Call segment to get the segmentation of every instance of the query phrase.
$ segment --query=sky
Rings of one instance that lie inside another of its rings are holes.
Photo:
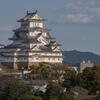
[[[38,10],[38,14],[43,18],[49,19],[48,20],[48,21],[44,23],[46,28],[52,29],[51,35],[56,38],[56,39],[62,46],[63,50],[77,50],[85,52],[93,52],[100,55],[100,0],[0,0],[0,43],[6,45],[12,42],[7,40],[9,39],[7,38],[12,37],[13,33],[12,30],[13,30],[19,27],[20,24],[16,22],[16,20],[21,18],[24,16],[25,16],[27,10],[31,12],[37,10]]]

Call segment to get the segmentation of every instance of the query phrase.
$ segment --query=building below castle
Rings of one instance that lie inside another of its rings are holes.
[[[12,43],[9,45],[5,46],[1,45],[0,48],[0,61],[3,66],[9,66],[10,68],[19,69],[23,66],[26,67],[33,65],[35,63],[43,62],[56,63],[62,63],[63,60],[62,51],[60,48],[61,45],[56,42],[54,37],[53,37],[49,34],[51,30],[43,27],[43,22],[47,20],[42,18],[37,14],[37,10],[36,12],[31,12],[33,13],[27,12],[28,13],[24,17],[18,20],[19,23],[20,21],[20,27],[14,30],[13,29],[14,35],[8,40],[12,40]]]
[[[79,72],[82,73],[85,68],[89,67],[93,67],[95,65],[90,61],[88,59],[87,63],[86,61],[82,61],[80,64]]]

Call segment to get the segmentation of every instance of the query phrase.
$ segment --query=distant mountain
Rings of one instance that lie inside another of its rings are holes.
[[[64,51],[63,53],[64,59],[64,63],[69,64],[76,65],[80,65],[78,64],[84,60],[87,61],[89,60],[95,64],[96,65],[100,65],[100,56],[96,54],[89,52],[82,52],[74,50],[70,51]]]

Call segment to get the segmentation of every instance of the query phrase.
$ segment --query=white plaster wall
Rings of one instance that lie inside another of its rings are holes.
[[[45,40],[41,35],[38,39],[39,42],[40,40],[41,44],[45,44],[44,45],[48,44],[48,42],[49,41]]]
[[[48,58],[50,59],[46,58],[32,57],[34,58],[27,58],[29,59],[25,58],[27,59],[23,58],[18,59],[16,58],[0,58],[1,63],[2,61],[5,62],[28,62],[26,61],[33,62],[45,62],[58,63],[62,63],[63,59],[61,58]],[[37,58],[38,58],[38,59],[37,60]]]
[[[44,32],[41,34],[46,37],[48,35],[46,34],[48,33]]]
[[[20,53],[14,53],[15,56],[18,56],[18,55],[25,55],[26,56],[26,55],[32,56],[32,58],[29,57],[30,58],[22,57],[20,59],[18,59],[15,57],[14,59],[13,57],[8,57],[8,58],[0,57],[0,60],[4,62],[26,62],[29,61],[29,62],[51,62],[51,63],[62,63],[63,60],[63,58],[61,58],[62,57],[62,54],[61,53],[35,53],[35,52],[34,53],[30,52],[29,54],[27,54],[25,52],[22,52],[22,53],[20,52]],[[47,57],[42,57],[42,56],[47,56]],[[58,57],[55,57],[55,56],[58,56]],[[50,56],[52,56],[50,57]],[[8,53],[9,54],[9,53]],[[11,54],[10,54],[11,55]],[[61,55],[61,56],[60,55]],[[59,57],[60,57],[60,58]],[[38,59],[37,59],[38,58]]]
[[[31,19],[43,19],[37,14],[34,15],[36,16],[32,16]]]
[[[52,47],[52,49],[54,49],[53,51],[60,51],[60,47],[58,46],[56,49],[55,46]],[[55,49],[54,48],[55,48]]]
[[[37,27],[43,28],[43,23],[41,22],[30,22],[30,26],[29,24],[30,28]]]
[[[29,35],[32,36],[36,36],[40,33],[42,32],[39,31],[35,31],[33,32],[29,32]]]
[[[62,58],[59,58],[59,61],[58,58],[52,59],[54,58],[48,58],[50,59],[46,58],[32,57],[34,58],[29,59],[29,62],[45,62],[58,63],[62,63],[63,59],[62,61]],[[36,59],[37,58],[39,59]]]

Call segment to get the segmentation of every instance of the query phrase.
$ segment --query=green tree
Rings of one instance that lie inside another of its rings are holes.
[[[100,91],[97,98],[97,100],[100,100]]]
[[[52,83],[48,85],[46,93],[47,99],[50,100],[51,98],[55,98],[59,97],[62,92],[63,92],[63,88],[57,84]]]
[[[44,100],[74,100],[73,96],[69,93],[71,92],[64,92],[64,88],[63,88],[58,84],[56,84],[52,83],[48,85],[47,90],[45,94],[45,96]]]
[[[22,98],[23,94],[25,96],[27,93],[27,96],[30,95],[32,96],[31,89],[25,85],[24,84],[23,82],[16,80],[15,79],[10,77],[11,78],[7,77],[0,77],[0,81],[1,79],[0,84],[0,100],[19,100],[21,96]]]
[[[61,99],[59,100],[75,100],[73,95],[69,92],[70,93],[66,92],[61,94]]]
[[[34,95],[24,94],[26,95],[22,95],[19,99],[20,100],[34,100]],[[38,100],[38,99],[37,98],[37,100]]]
[[[69,90],[73,87],[76,86],[76,77],[77,75],[75,71],[73,70],[66,70],[65,74],[64,75],[64,83],[63,81],[62,86],[66,88],[68,90]]]
[[[93,68],[88,68],[84,69],[83,73],[77,75],[77,84],[82,87],[86,89],[88,89],[89,93],[91,94],[95,94],[97,90],[98,92],[100,89],[100,67],[91,67]]]
[[[97,93],[95,92],[100,90],[100,68],[98,67],[94,67],[92,68],[86,68],[83,72],[83,77],[82,75],[84,82],[84,83],[83,87],[89,90],[90,93]]]
[[[41,96],[33,96],[35,97],[31,100],[43,100]]]
[[[48,78],[50,71],[51,73],[50,66],[49,65],[44,63],[40,63],[39,65],[33,68],[31,74],[29,75],[33,76],[33,79],[35,75],[39,77],[39,76],[45,79],[46,78]]]

